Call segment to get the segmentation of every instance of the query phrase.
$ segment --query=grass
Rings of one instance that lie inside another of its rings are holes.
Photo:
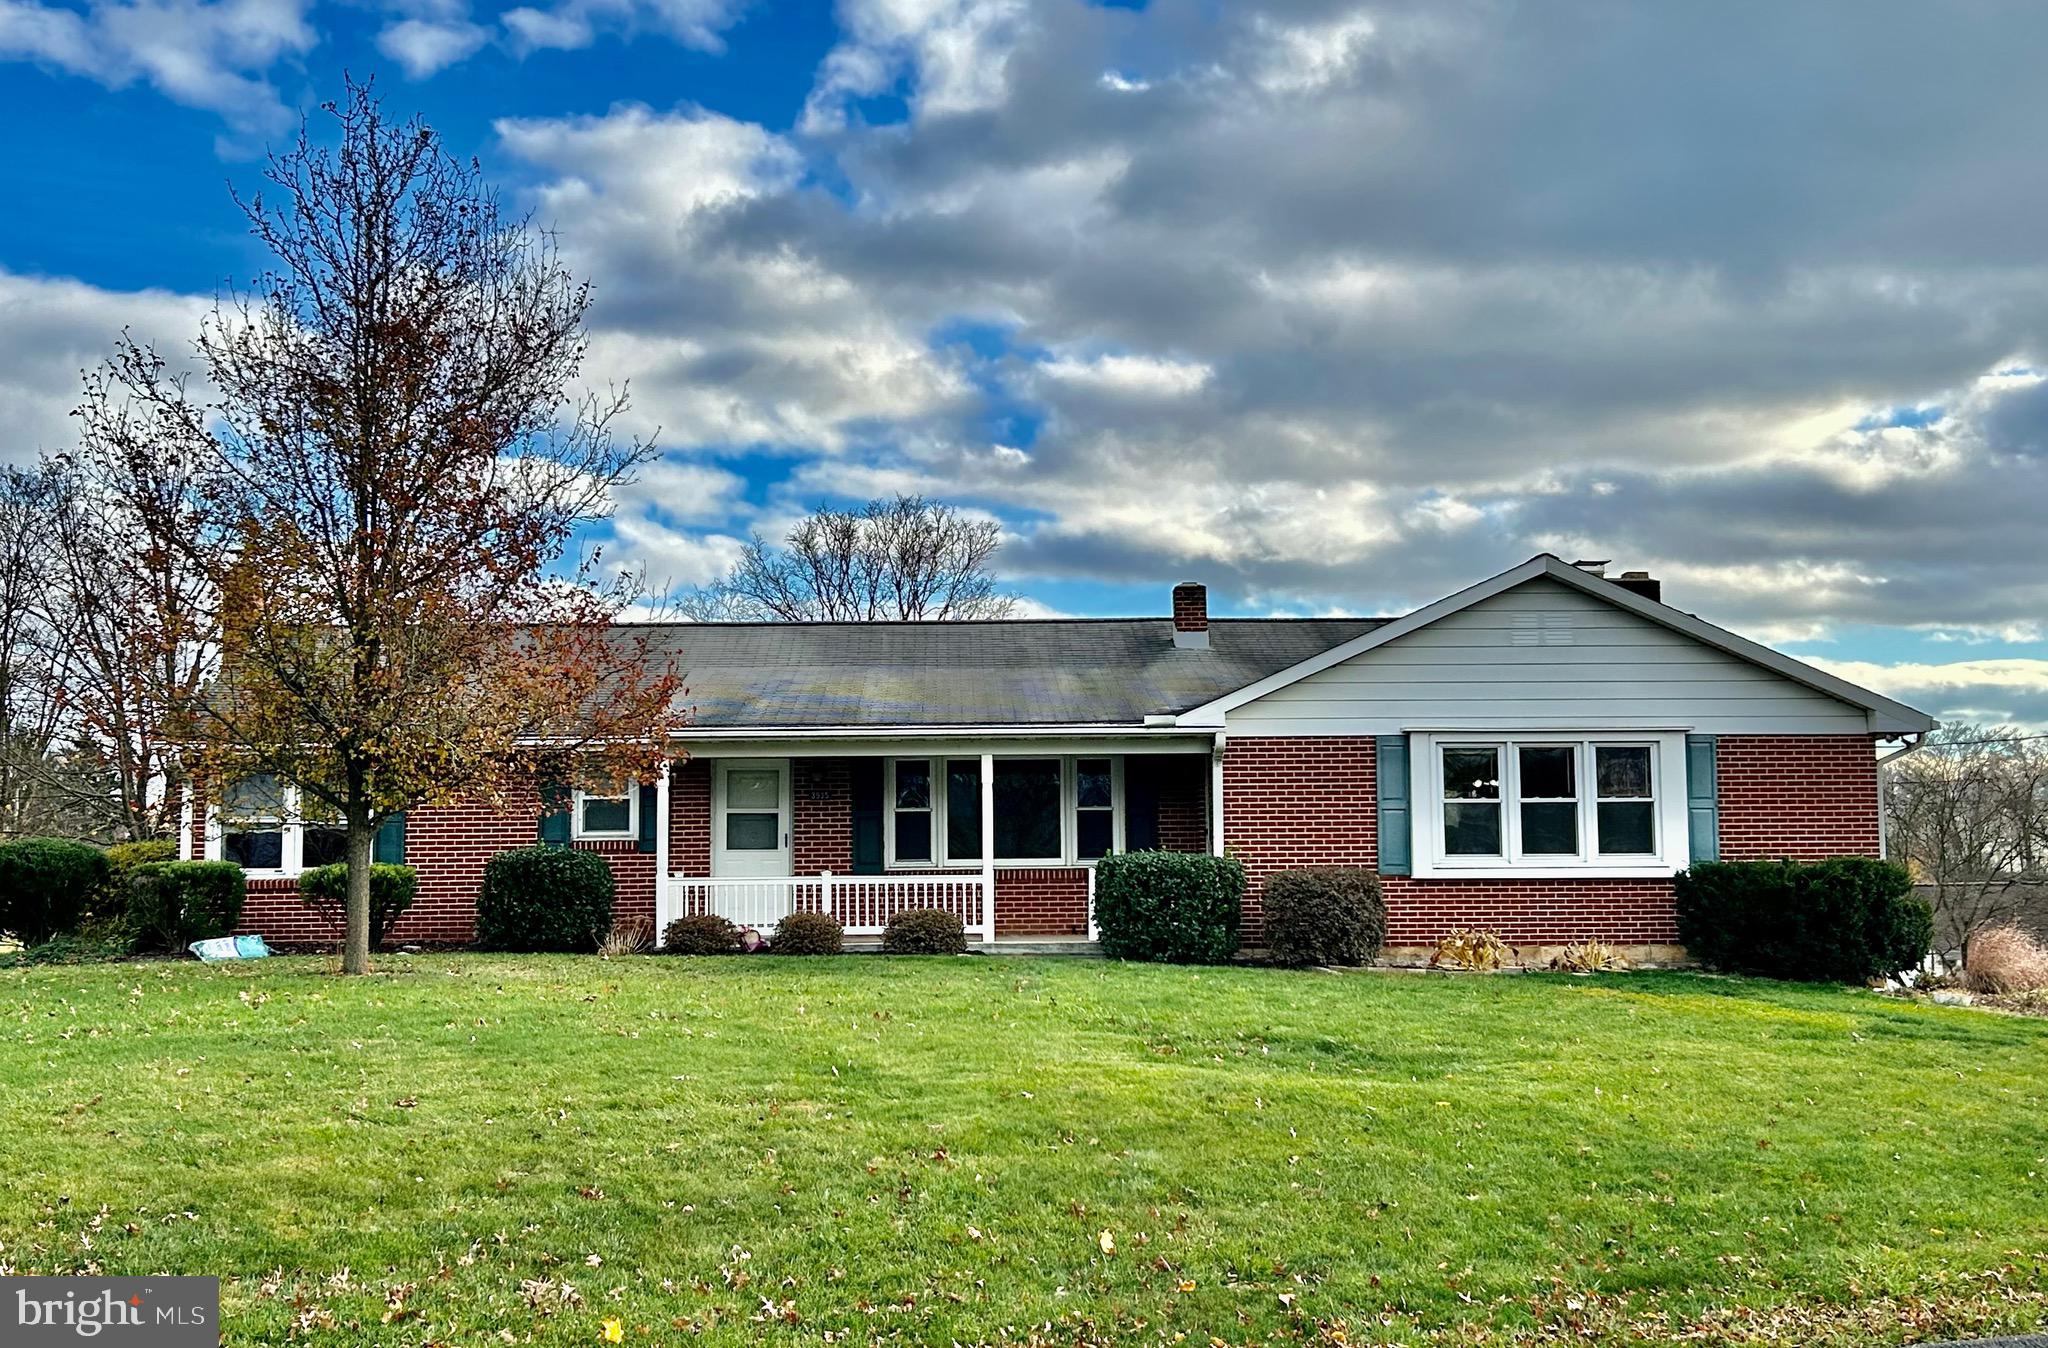
[[[1832,990],[1679,975],[1440,977],[1141,967],[1078,960],[392,958],[378,977],[343,981],[321,959],[51,967],[0,972],[0,1273],[220,1273],[229,1343],[600,1343],[608,1319],[629,1343],[1049,1342],[1488,1341],[1557,1335],[1849,1343],[2043,1324],[2048,1200],[2048,1024]]]

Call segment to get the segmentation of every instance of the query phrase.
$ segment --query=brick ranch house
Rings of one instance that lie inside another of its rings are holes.
[[[830,910],[858,940],[905,907],[949,908],[987,945],[1088,941],[1095,857],[1146,848],[1228,852],[1248,866],[1244,944],[1259,947],[1261,884],[1278,869],[1329,864],[1375,868],[1384,879],[1392,953],[1432,944],[1453,925],[1492,927],[1527,951],[1596,936],[1652,960],[1678,957],[1671,877],[1694,860],[1880,853],[1879,747],[1932,729],[1928,716],[1661,603],[1657,582],[1542,556],[1396,619],[1210,619],[1202,585],[1175,587],[1170,618],[847,624],[674,624],[657,629],[684,672],[694,716],[664,776],[603,793],[541,783],[524,801],[411,811],[379,836],[378,857],[418,867],[421,897],[392,934],[397,942],[466,942],[485,860],[535,840],[599,852],[616,873],[618,918],[660,926],[682,914],[713,911],[764,930],[795,909]],[[335,934],[295,899],[297,869],[339,856],[335,831],[295,817],[289,794],[259,779],[189,809],[185,855],[239,860],[250,869],[244,928],[282,942],[331,940]]]

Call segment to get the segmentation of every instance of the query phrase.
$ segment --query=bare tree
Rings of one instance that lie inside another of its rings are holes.
[[[84,443],[110,495],[134,502],[148,552],[202,581],[189,634],[165,623],[159,641],[192,641],[212,654],[206,689],[177,708],[195,770],[213,784],[268,771],[345,827],[348,874],[344,971],[367,970],[373,834],[389,815],[418,804],[492,798],[530,783],[535,771],[585,768],[600,776],[651,771],[674,724],[675,678],[612,622],[635,593],[625,580],[593,585],[594,558],[566,576],[560,568],[581,525],[608,512],[612,492],[653,450],[611,434],[624,395],[571,399],[586,349],[580,328],[590,293],[560,266],[552,240],[502,213],[473,161],[457,161],[421,121],[389,122],[370,87],[351,83],[346,100],[328,108],[339,143],[324,149],[309,127],[267,166],[268,192],[242,203],[253,232],[276,260],[254,289],[217,305],[195,344],[212,392],[203,400],[150,349],[125,342],[86,391]]]
[[[919,496],[901,495],[847,510],[821,508],[791,529],[780,547],[755,536],[725,579],[682,598],[681,609],[698,620],[799,621],[963,620],[1002,618],[1014,611],[1015,597],[1000,591],[988,565],[1002,542],[1000,525]]]
[[[1918,751],[1887,767],[1885,798],[1889,850],[1930,893],[1937,919],[1937,949],[1962,950],[1977,931],[2018,918],[2041,919],[2048,890],[2048,748],[2011,727],[1944,726]]]
[[[52,626],[46,604],[56,483],[50,470],[0,469],[0,838],[30,834],[90,832],[90,826],[76,821],[66,799],[73,776],[59,742],[64,730],[64,692],[70,676],[69,648]]]

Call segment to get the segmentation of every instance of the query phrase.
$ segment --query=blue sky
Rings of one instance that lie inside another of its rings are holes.
[[[1399,612],[1544,549],[1653,570],[1676,602],[1955,718],[2048,723],[2048,553],[2037,510],[2047,493],[2048,172],[2029,135],[2048,111],[2031,59],[2048,37],[2048,11],[1890,4],[1680,7],[1492,0],[1166,0],[1114,7],[1075,0],[544,0],[499,8],[472,0],[0,0],[0,112],[20,133],[0,147],[0,461],[61,446],[78,374],[123,327],[176,346],[206,296],[259,266],[227,191],[351,72],[375,75],[394,109],[421,114],[559,237],[571,265],[596,284],[590,378],[632,381],[637,416],[666,452],[601,534],[611,553],[681,585],[713,576],[750,531],[776,532],[811,504],[920,489],[1002,520],[1006,579],[1045,612],[1161,612],[1173,580],[1203,578],[1228,613]]]

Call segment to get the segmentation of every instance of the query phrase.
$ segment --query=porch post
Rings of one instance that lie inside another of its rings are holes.
[[[1224,773],[1225,735],[1220,731],[1216,734],[1212,752],[1212,760],[1209,820],[1210,828],[1210,850],[1212,854],[1220,856],[1224,854]]]
[[[671,893],[670,872],[670,791],[673,764],[665,753],[661,759],[656,795],[655,848],[655,906],[656,922],[655,941],[659,944],[670,918]]]
[[[993,754],[985,752],[980,757],[979,781],[981,805],[980,822],[983,884],[984,888],[983,935],[985,941],[993,942],[996,934],[995,905],[996,890],[994,857],[993,853],[995,836],[993,777]]]

